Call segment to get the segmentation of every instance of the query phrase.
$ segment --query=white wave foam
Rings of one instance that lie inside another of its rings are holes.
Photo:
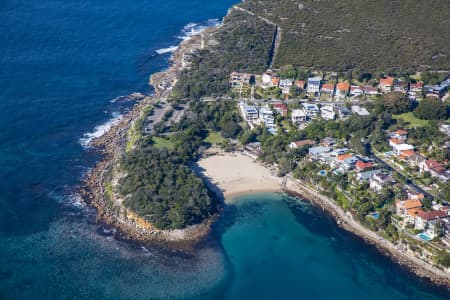
[[[70,206],[81,209],[85,207],[86,205],[86,204],[83,200],[82,196],[80,194],[76,193],[74,193],[69,196],[66,204],[70,205]]]
[[[110,119],[106,122],[95,127],[93,131],[91,132],[85,133],[82,138],[79,139],[81,145],[86,148],[89,147],[90,142],[94,139],[99,137],[103,135],[113,126],[119,122],[123,115],[117,112],[113,112],[115,113],[112,113],[112,118]]]
[[[178,39],[184,40],[188,39],[194,35],[198,34],[202,31],[208,27],[212,27],[217,26],[221,24],[221,21],[218,19],[209,19],[206,21],[201,23],[197,23],[191,22],[184,26],[181,32],[181,35],[177,36]]]
[[[178,46],[171,46],[167,48],[162,48],[155,51],[156,53],[160,55],[168,53],[171,53],[177,50],[178,48]]]

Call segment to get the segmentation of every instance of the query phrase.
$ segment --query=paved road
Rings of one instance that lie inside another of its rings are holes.
[[[409,176],[406,175],[396,168],[395,168],[389,164],[389,163],[378,156],[372,153],[371,158],[378,162],[380,164],[384,165],[388,170],[392,171],[396,171],[409,180],[409,182],[407,185],[410,189],[416,192],[424,194],[426,196],[431,199],[434,199],[434,196],[427,192],[417,185],[411,180],[410,181]]]
[[[200,100],[204,102],[223,101],[238,102],[249,101],[256,104],[262,104],[279,103],[281,102],[286,104],[297,103],[311,103],[325,105],[340,105],[348,103],[357,105],[358,104],[362,104],[360,100],[333,101],[323,101],[316,99],[291,99],[285,100],[251,99],[243,98],[239,99],[225,98],[224,97],[214,98],[206,97]]]

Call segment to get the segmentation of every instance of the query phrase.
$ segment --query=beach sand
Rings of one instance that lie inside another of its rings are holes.
[[[216,155],[202,159],[197,163],[196,170],[212,184],[219,188],[223,196],[226,203],[231,203],[235,197],[241,195],[262,192],[281,192],[281,178],[275,176],[275,172],[259,164],[252,158],[239,153]]]

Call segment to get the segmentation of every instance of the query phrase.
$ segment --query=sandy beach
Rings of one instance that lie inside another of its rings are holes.
[[[271,170],[259,164],[252,158],[239,153],[230,154],[216,155],[200,160],[197,164],[196,168],[201,174],[205,178],[213,185],[219,189],[226,203],[231,203],[236,196],[247,194],[262,192],[281,192],[281,178],[275,176]]]

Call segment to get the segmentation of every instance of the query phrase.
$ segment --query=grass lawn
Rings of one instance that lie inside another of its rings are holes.
[[[209,132],[208,136],[205,138],[204,142],[212,144],[218,144],[222,143],[225,139],[221,136],[220,132]]]
[[[397,119],[402,119],[404,122],[409,123],[411,127],[422,127],[427,125],[429,121],[425,120],[421,120],[415,117],[412,112],[407,112],[409,113],[406,113],[398,115],[393,115],[393,118],[399,120]]]
[[[170,140],[160,137],[153,137],[152,139],[154,143],[154,146],[159,149],[164,148],[168,148],[166,149],[173,150],[174,148],[174,144]]]

